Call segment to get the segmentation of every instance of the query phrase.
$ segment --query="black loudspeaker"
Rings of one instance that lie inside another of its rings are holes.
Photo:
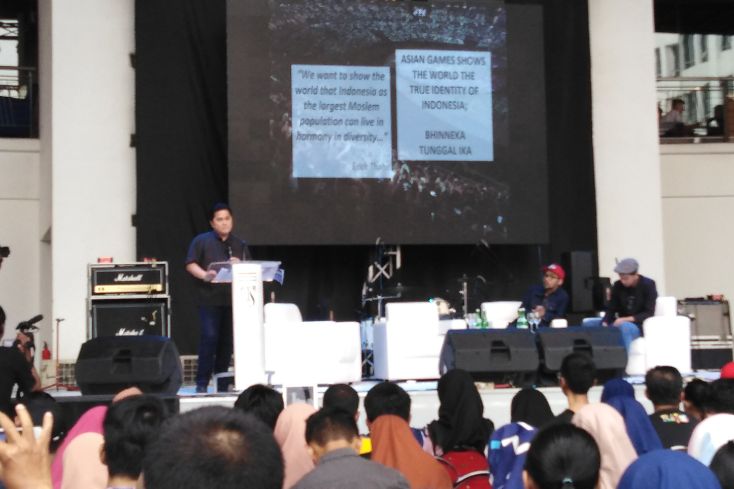
[[[596,275],[595,257],[593,251],[573,251],[562,254],[561,261],[563,267],[566,272],[566,277],[564,281],[564,286],[569,293],[570,297],[570,310],[576,312],[584,312],[594,310],[593,296],[594,278]]]
[[[623,345],[619,328],[613,327],[592,327],[586,328],[578,326],[560,329],[542,328],[538,333],[538,343],[541,359],[541,373],[548,374],[554,374],[559,371],[563,360],[569,353],[585,353],[593,359],[597,370],[597,377],[600,382],[623,375],[627,364],[627,353]]]
[[[176,394],[182,383],[181,363],[178,352],[173,342],[169,338],[154,336],[112,336],[95,338],[84,343],[81,348],[75,367],[76,381],[83,394],[114,394],[127,387],[136,386],[146,393]]]
[[[89,337],[93,338],[105,336],[140,336],[145,335],[170,336],[169,303],[169,298],[131,299],[112,299],[108,297],[104,299],[91,299],[90,304],[90,326]]]
[[[526,330],[510,329],[480,330],[449,330],[446,335],[440,355],[439,370],[441,374],[455,367],[468,371],[475,380],[502,383],[508,382],[514,385],[523,385],[533,381],[539,365],[539,358],[534,334]]]

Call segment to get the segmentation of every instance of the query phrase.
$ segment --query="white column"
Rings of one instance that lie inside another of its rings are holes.
[[[134,51],[134,0],[41,0],[39,4],[40,34],[41,120],[42,168],[51,172],[48,181],[42,181],[42,188],[51,192],[50,206],[41,204],[41,224],[51,223],[51,284],[52,318],[65,318],[62,328],[60,360],[75,360],[80,345],[86,340],[86,299],[87,291],[86,265],[100,256],[113,256],[116,262],[132,261],[135,257],[135,231],[130,221],[135,211],[135,151],[129,146],[130,134],[134,132],[134,71],[130,64],[130,53]]]
[[[656,280],[661,293],[665,286],[659,145],[658,138],[655,87],[653,0],[588,0],[591,62],[593,142],[596,190],[598,244],[600,275],[613,277],[614,259],[632,256],[639,260],[641,273]]]

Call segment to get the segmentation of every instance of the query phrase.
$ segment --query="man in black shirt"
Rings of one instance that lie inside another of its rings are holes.
[[[0,347],[0,410],[12,419],[15,417],[11,401],[11,397],[14,386],[18,385],[19,393],[23,394],[27,394],[34,390],[40,390],[40,381],[32,366],[32,359],[29,352],[25,354],[15,347]],[[3,337],[6,318],[4,310],[0,306],[0,337]]]
[[[610,302],[605,315],[601,321],[601,326],[614,326],[619,328],[625,348],[629,352],[631,342],[642,334],[642,325],[645,319],[654,315],[656,299],[658,295],[655,282],[651,279],[638,274],[639,264],[634,258],[625,258],[616,264],[614,271],[619,274],[619,280],[615,282],[612,288]],[[599,326],[599,319],[583,321],[584,326]]]
[[[223,202],[214,206],[210,216],[211,231],[196,236],[190,245],[186,260],[186,269],[197,281],[199,313],[201,326],[196,384],[196,392],[206,392],[212,373],[226,372],[229,367],[233,351],[232,315],[231,302],[231,284],[217,284],[211,283],[216,273],[207,269],[211,263],[228,261],[234,263],[244,260],[250,259],[249,251],[244,241],[232,234],[233,220],[230,208]]]
[[[562,391],[567,398],[569,407],[555,418],[553,422],[562,423],[570,423],[575,413],[589,403],[588,396],[588,392],[594,383],[596,374],[596,368],[594,362],[588,355],[581,353],[572,353],[563,358],[559,374],[559,381]]]
[[[653,426],[658,434],[664,447],[675,450],[686,451],[690,437],[698,422],[679,409],[683,391],[683,381],[680,373],[676,368],[669,366],[657,366],[647,372],[645,379],[646,387],[646,395],[653,405],[654,413],[649,416]]]

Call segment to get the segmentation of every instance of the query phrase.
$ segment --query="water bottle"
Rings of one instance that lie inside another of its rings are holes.
[[[516,327],[519,329],[528,329],[529,325],[528,321],[526,316],[525,309],[521,307],[521,308],[518,309],[518,317],[516,323]]]
[[[489,326],[486,316],[484,310],[480,311],[480,328],[483,329],[487,329]]]

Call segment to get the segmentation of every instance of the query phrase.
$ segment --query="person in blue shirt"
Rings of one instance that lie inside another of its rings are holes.
[[[522,302],[522,307],[527,311],[534,311],[541,319],[539,326],[544,327],[550,326],[551,321],[565,316],[569,301],[569,297],[566,291],[562,287],[565,277],[565,271],[559,264],[553,263],[543,267],[543,280],[542,284],[531,286],[526,293]]]

